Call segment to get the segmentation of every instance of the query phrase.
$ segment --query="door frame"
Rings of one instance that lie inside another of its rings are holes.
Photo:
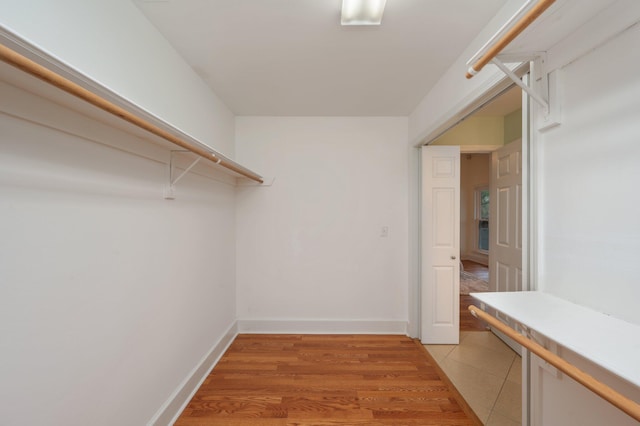
[[[410,198],[409,229],[410,233],[409,284],[409,294],[410,298],[408,332],[411,337],[417,338],[421,337],[421,264],[422,254],[420,245],[421,225],[421,196],[422,192],[421,147],[429,144],[486,104],[512,88],[514,84],[507,76],[501,79],[493,79],[461,101],[429,131],[424,133],[412,144],[413,148],[410,153]],[[534,121],[529,95],[523,91],[522,109],[523,113],[522,132],[522,173],[523,177],[522,188],[522,260],[523,290],[536,290],[538,274],[537,243],[536,233],[538,225],[536,205],[536,196],[538,192],[537,149],[533,136],[532,128]],[[524,424],[529,424],[531,408],[529,394],[530,384],[528,379],[531,366],[529,352],[524,350],[522,354],[522,377],[523,381],[522,410]],[[531,64],[527,62],[517,67],[514,72],[523,78],[524,84],[533,85],[528,74],[531,70]]]
[[[498,74],[462,99],[430,127],[417,135],[414,139],[409,141],[409,230],[408,293],[409,299],[407,333],[411,338],[419,338],[421,334],[421,309],[420,302],[422,297],[421,292],[421,262],[422,256],[420,243],[421,229],[421,196],[422,190],[421,147],[432,142],[446,132],[489,102],[513,87],[514,83],[506,76]],[[513,71],[520,76],[530,71],[531,64],[527,62],[520,65]]]
[[[421,335],[421,268],[422,251],[420,245],[421,225],[421,196],[422,192],[421,147],[429,144],[467,118],[485,105],[514,87],[515,85],[508,77],[494,78],[463,99],[429,130],[421,135],[410,145],[410,166],[409,233],[410,237],[409,278],[409,317],[407,335],[418,339]],[[522,156],[523,190],[522,223],[523,253],[523,281],[527,290],[537,289],[537,279],[536,268],[537,260],[534,233],[536,227],[535,204],[531,197],[535,192],[536,182],[535,173],[536,167],[533,161],[535,147],[531,147],[531,133],[532,113],[528,95],[523,91]],[[529,84],[526,76],[531,68],[531,63],[525,62],[516,67],[514,72],[525,79],[525,84]],[[465,147],[461,145],[462,153]],[[477,147],[472,147],[475,153]]]

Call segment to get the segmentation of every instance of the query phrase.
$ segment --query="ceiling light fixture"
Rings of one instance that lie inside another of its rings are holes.
[[[380,25],[386,2],[386,0],[343,0],[342,2],[341,25]]]

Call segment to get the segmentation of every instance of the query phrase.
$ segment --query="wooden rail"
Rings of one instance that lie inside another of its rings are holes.
[[[487,50],[476,62],[472,64],[466,74],[466,78],[470,79],[477,73],[495,57],[512,41],[525,29],[547,9],[556,1],[554,0],[540,0],[524,15],[498,40],[491,46]]]
[[[469,305],[468,309],[473,315],[483,320],[550,364],[627,414],[636,420],[640,422],[640,404],[637,403],[597,380],[591,376],[545,348],[536,342],[522,335],[515,330],[473,305]]]
[[[236,173],[263,184],[262,177],[242,167],[237,164],[203,148],[192,144],[135,115],[58,74],[43,66],[27,58],[4,45],[0,44],[0,60],[5,62],[60,89],[132,124],[202,157]]]

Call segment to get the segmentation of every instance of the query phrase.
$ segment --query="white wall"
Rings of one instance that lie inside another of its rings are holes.
[[[238,317],[243,321],[260,319],[282,321],[281,327],[301,327],[303,323],[317,321],[317,329],[327,331],[331,320],[338,327],[336,331],[362,330],[367,331],[404,330],[407,319],[408,206],[407,159],[406,151],[407,123],[406,118],[281,118],[237,117],[237,158],[249,167],[259,169],[268,177],[276,177],[273,186],[260,188],[246,187],[238,191],[237,241]],[[379,236],[384,225],[390,230],[387,238]]]
[[[2,302],[12,307],[3,311],[2,345],[11,348],[3,351],[2,412],[11,424],[141,424],[153,420],[167,424],[235,331],[235,193],[227,177],[207,172],[226,184],[189,174],[180,183],[178,200],[169,203],[162,198],[169,152],[80,117],[59,107],[45,108],[41,100],[25,106],[26,95],[0,97],[5,111],[20,107],[22,112],[31,110],[38,118],[26,117],[45,126],[29,126],[6,118],[1,131],[3,211],[1,254]],[[201,142],[229,156],[234,156],[234,115],[204,83],[129,0],[0,1],[0,33],[4,39],[41,51],[47,62],[60,63]],[[142,155],[144,159],[86,141],[96,141]],[[25,404],[39,400],[37,410]]]
[[[168,151],[0,82],[0,320],[0,423],[15,425],[141,425],[147,423],[175,395],[216,344],[224,339],[235,320],[235,188],[210,178],[189,173],[179,184],[177,200],[163,200],[162,191],[167,181],[167,165],[151,159],[159,152],[168,159]],[[134,155],[108,145],[115,143],[137,150],[141,155]]]
[[[640,210],[640,196],[638,192],[640,148],[640,77],[636,69],[640,59],[637,43],[640,38],[640,26],[636,26],[598,47],[584,56],[561,67],[563,86],[562,108],[564,112],[561,126],[537,135],[541,203],[538,209],[541,225],[539,240],[539,289],[626,321],[640,325],[640,318],[635,301],[640,297],[636,267],[640,253],[640,226],[637,215]],[[565,424],[568,419],[587,425],[612,424],[621,425],[638,423],[587,392],[578,389],[567,379],[556,379],[547,374],[540,374],[539,384],[542,394],[539,424],[550,425]],[[640,389],[632,387],[587,363],[582,363],[587,371],[606,381],[631,398],[640,401]],[[556,50],[553,54],[558,62],[567,53]],[[627,354],[634,359],[638,354]]]
[[[633,69],[640,61],[640,54],[635,46],[640,37],[640,27],[636,27],[585,56],[561,68],[563,82],[563,118],[561,126],[539,135],[539,162],[542,166],[541,185],[544,201],[539,210],[543,223],[540,279],[539,288],[635,324],[640,324],[640,315],[633,300],[640,297],[640,288],[637,284],[637,260],[640,253],[640,224],[637,219],[640,203],[637,184],[640,180],[640,122],[640,79]]]
[[[18,1],[10,0],[0,0],[0,25],[62,62],[158,117],[213,148],[230,157],[234,156],[233,129],[233,114],[229,110],[148,21],[130,0],[65,0],[61,1],[33,0]]]

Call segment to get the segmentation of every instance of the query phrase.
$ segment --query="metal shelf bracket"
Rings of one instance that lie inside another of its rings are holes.
[[[175,173],[174,156],[177,153],[185,153],[191,151],[183,150],[171,150],[170,155],[168,169],[168,185],[165,189],[164,194],[164,198],[170,200],[175,199],[175,185],[194,167],[198,164],[202,157],[198,157],[187,167],[178,175],[174,177]]]

